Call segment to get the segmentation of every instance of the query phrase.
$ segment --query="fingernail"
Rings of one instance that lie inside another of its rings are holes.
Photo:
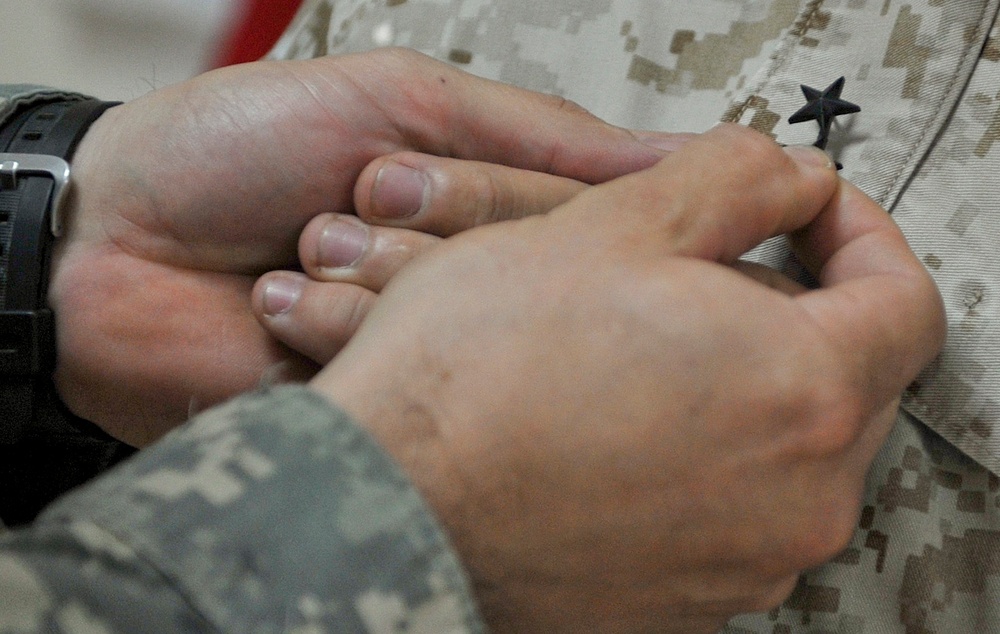
[[[822,150],[810,145],[790,145],[782,149],[794,160],[801,165],[813,168],[834,169],[834,163],[830,156]]]
[[[323,230],[319,240],[317,257],[319,266],[326,268],[342,268],[349,267],[355,264],[361,259],[368,241],[368,232],[366,227],[361,224],[338,218],[329,222]]]
[[[423,173],[395,162],[389,162],[378,171],[372,194],[373,215],[385,218],[400,219],[410,217],[418,213],[424,205],[429,191],[429,182]]]
[[[293,276],[279,275],[268,282],[263,295],[263,306],[265,314],[269,316],[277,316],[288,312],[298,300],[302,293],[303,281],[297,277]]]

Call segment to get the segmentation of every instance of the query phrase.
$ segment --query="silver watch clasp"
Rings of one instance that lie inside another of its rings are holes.
[[[66,161],[56,156],[37,154],[26,154],[0,153],[0,190],[13,189],[17,187],[19,176],[46,176],[52,178],[54,182],[50,215],[50,231],[54,237],[60,237],[62,233],[63,207],[70,179],[70,166]]]

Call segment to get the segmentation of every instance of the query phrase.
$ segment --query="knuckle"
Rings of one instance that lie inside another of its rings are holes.
[[[812,458],[829,458],[843,455],[855,447],[864,434],[866,418],[862,395],[848,383],[827,377],[813,379],[803,393],[797,407],[806,422],[803,426],[802,449],[805,455]]]
[[[339,320],[334,318],[334,326],[345,342],[350,336],[357,330],[368,311],[370,294],[367,290],[359,286],[349,285],[339,286],[339,292],[334,294],[330,314],[338,316]]]
[[[467,163],[448,159],[443,159],[435,162],[432,168],[424,168],[428,174],[429,188],[421,214],[422,222],[420,226],[409,224],[407,228],[427,231],[440,236],[448,236],[484,224],[504,219],[510,203],[508,187],[503,178],[493,174],[490,169],[471,162]]]
[[[425,242],[417,239],[411,239],[409,235],[404,237],[396,236],[382,235],[382,232],[376,232],[376,238],[372,256],[373,265],[394,267],[401,266],[412,259],[422,251],[425,246]]]
[[[345,336],[344,343],[357,332],[368,313],[371,305],[371,294],[360,287],[353,287],[354,295],[350,301],[349,308],[345,313],[344,332]]]
[[[361,273],[361,283],[371,290],[378,291],[409,262],[436,243],[439,238],[421,232],[403,233],[376,231],[375,245],[370,261],[365,263],[364,269]]]
[[[495,175],[485,170],[476,170],[471,191],[472,203],[471,207],[475,210],[475,216],[472,224],[477,226],[493,223],[507,218],[508,212],[508,195],[506,187]]]
[[[822,457],[830,457],[843,455],[856,445],[862,434],[862,425],[858,417],[850,413],[846,414],[840,413],[828,413],[820,417],[809,431],[806,440],[807,453],[813,456]]]
[[[337,284],[335,288],[305,305],[298,311],[290,315],[292,323],[286,323],[274,333],[278,338],[295,350],[317,363],[326,363],[336,355],[359,328],[371,305],[371,293],[357,286]]]

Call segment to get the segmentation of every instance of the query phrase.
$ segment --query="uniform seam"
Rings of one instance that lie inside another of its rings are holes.
[[[739,122],[750,108],[750,103],[769,86],[771,81],[785,65],[788,59],[797,48],[801,40],[810,30],[825,0],[809,0],[803,11],[793,24],[787,37],[788,45],[774,54],[772,64],[766,69],[764,77],[758,85],[753,89],[736,112],[729,120],[733,122]]]
[[[907,155],[883,192],[876,201],[880,206],[885,207],[885,202],[896,188],[900,180],[913,164],[913,159],[918,153],[928,135],[932,129],[939,129],[935,124],[939,119],[945,104],[951,102],[950,98],[960,79],[958,70],[964,67],[974,46],[971,42],[966,47],[957,64],[946,89],[942,92],[937,105],[932,115]],[[992,2],[986,0],[978,17],[976,35],[973,42],[981,42],[988,29],[982,22]],[[971,73],[964,79],[967,83],[971,77]],[[975,49],[981,50],[981,46]]]

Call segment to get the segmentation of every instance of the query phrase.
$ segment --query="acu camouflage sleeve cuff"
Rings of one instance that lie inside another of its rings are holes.
[[[29,531],[8,536],[0,549],[0,604],[20,607],[0,614],[0,631],[51,631],[52,626],[106,626],[93,631],[167,632],[216,630],[238,632],[483,632],[463,570],[431,513],[398,468],[367,434],[316,394],[303,387],[286,387],[244,397],[203,415],[92,484],[54,504]]]

